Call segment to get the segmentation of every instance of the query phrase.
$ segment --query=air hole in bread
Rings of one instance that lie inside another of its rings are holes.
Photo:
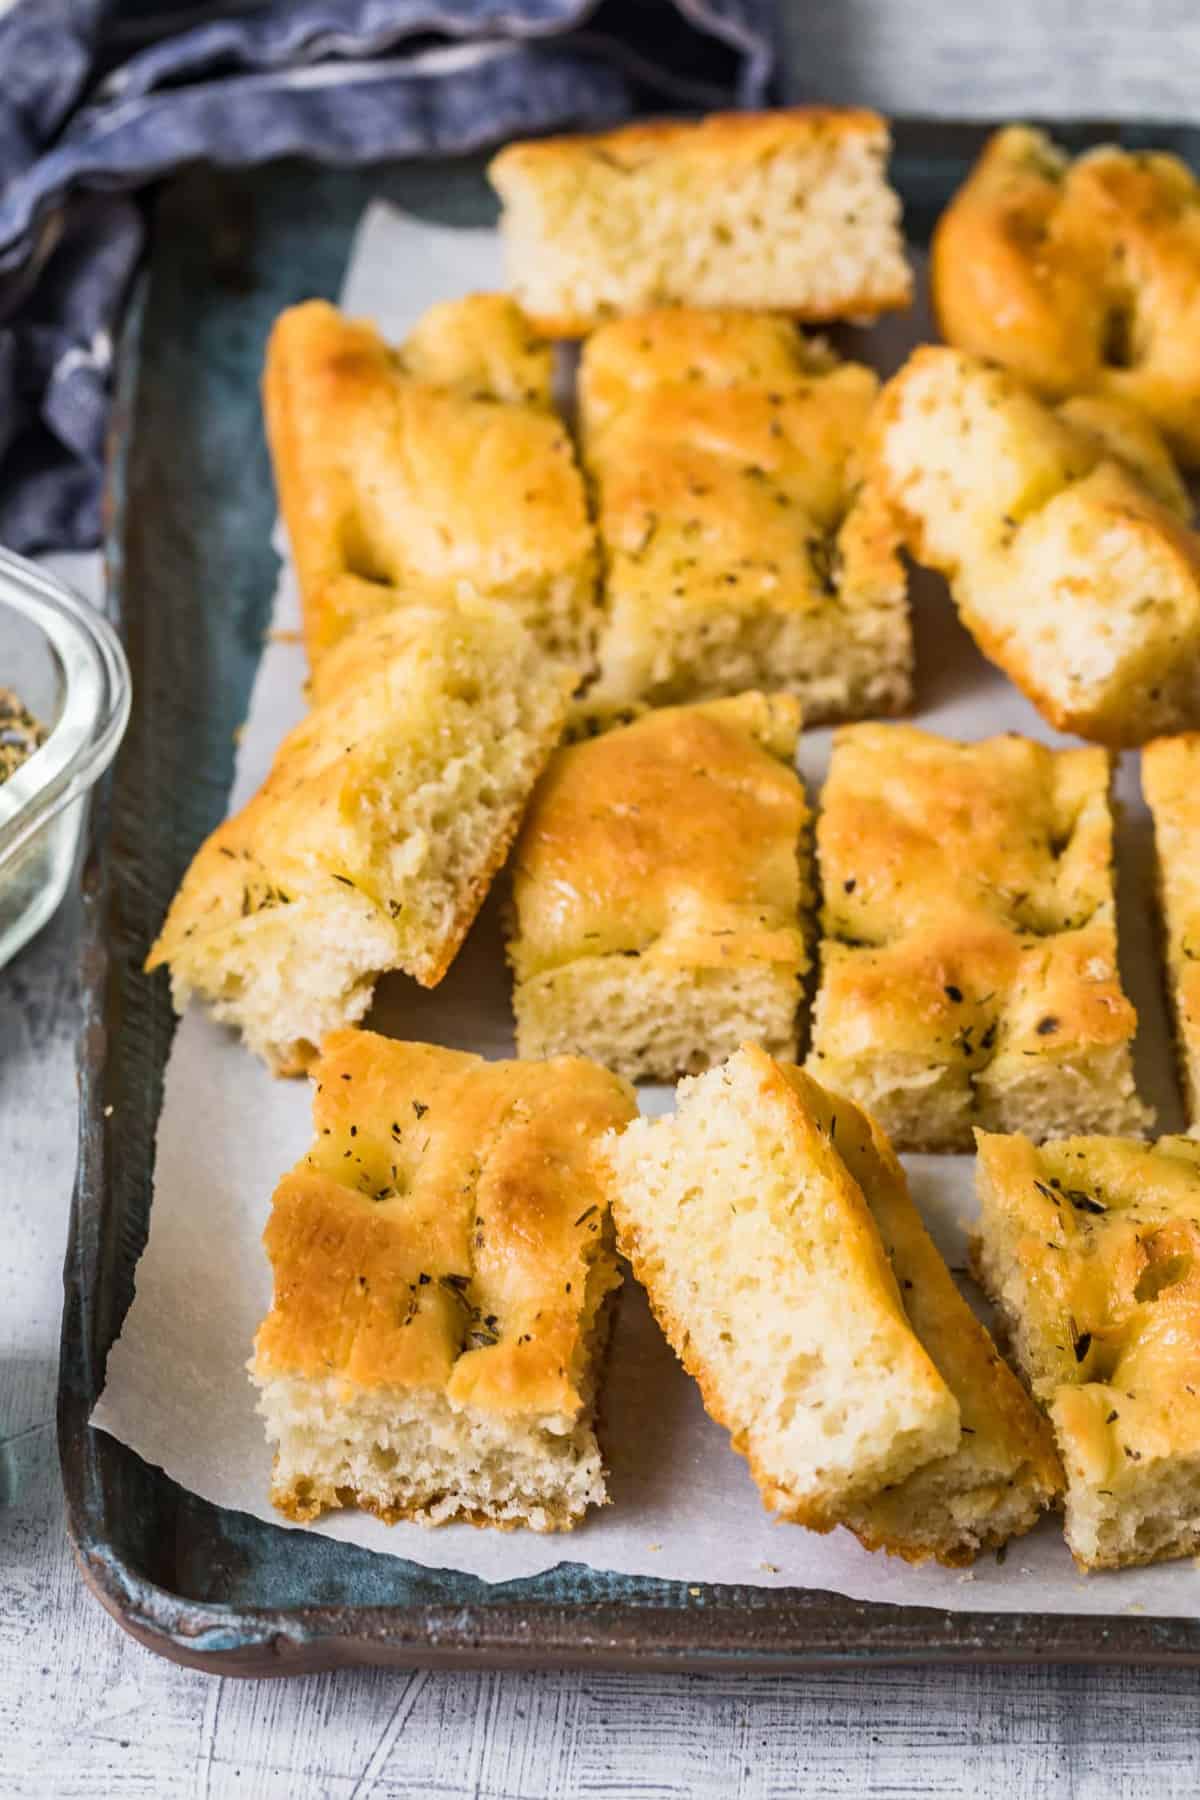
[[[1138,361],[1134,336],[1134,317],[1132,308],[1124,303],[1111,308],[1105,321],[1102,348],[1103,359],[1106,365],[1113,368],[1132,368]]]
[[[1193,1259],[1189,1253],[1175,1253],[1159,1259],[1153,1259],[1153,1248],[1151,1244],[1150,1249],[1152,1259],[1137,1281],[1134,1292],[1135,1299],[1140,1302],[1155,1300],[1165,1290],[1183,1282],[1191,1271]]]

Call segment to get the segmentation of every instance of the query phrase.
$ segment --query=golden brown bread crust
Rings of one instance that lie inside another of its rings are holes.
[[[677,308],[615,321],[593,334],[583,351],[579,408],[587,463],[595,484],[609,614],[600,633],[598,697],[603,701],[669,703],[733,692],[760,683],[798,692],[810,718],[844,716],[847,709],[893,710],[907,700],[910,648],[904,580],[893,523],[862,484],[858,458],[879,385],[872,370],[840,363],[778,316]],[[855,694],[844,692],[850,666]]]
[[[432,310],[398,351],[388,346],[371,323],[348,320],[322,300],[287,309],[277,320],[268,345],[263,392],[268,439],[303,602],[305,639],[312,665],[360,618],[413,598],[450,598],[463,589],[524,608],[529,623],[557,654],[579,653],[590,633],[595,589],[594,548],[582,483],[568,433],[550,407],[550,354],[506,295],[479,295]]]
[[[872,418],[868,469],[911,553],[946,576],[962,618],[981,648],[1009,675],[1053,725],[1115,747],[1139,744],[1160,732],[1186,727],[1200,716],[1200,537],[1185,524],[1180,486],[1150,425],[1111,397],[1052,410],[1006,372],[960,350],[924,345],[885,388]]]
[[[367,621],[328,654],[316,678],[313,710],[282,740],[264,784],[244,807],[217,827],[190,864],[145,967],[169,964],[178,1001],[197,991],[250,1034],[263,1024],[242,1007],[256,966],[334,955],[348,935],[361,942],[362,965],[334,1023],[352,1022],[365,1011],[376,974],[398,966],[430,988],[443,978],[516,834],[528,792],[559,736],[574,682],[572,673],[546,661],[508,613],[485,607],[426,607],[414,603]],[[507,751],[519,762],[517,725],[525,725],[524,770],[508,770],[478,842],[463,846],[456,870],[437,865],[450,836],[432,844],[424,811],[436,801],[445,764],[477,760],[481,776],[497,776],[496,721],[485,695],[474,706],[455,691],[486,655],[519,684],[529,716],[511,721]],[[272,1032],[255,1045],[280,1073],[299,1074],[312,1058],[313,1033]],[[446,908],[431,902],[427,917],[412,902],[444,883],[453,889]],[[405,842],[414,856],[397,870],[392,859]],[[388,784],[408,779],[413,789],[397,794]]]
[[[883,1549],[913,1564],[934,1559],[947,1568],[967,1566],[982,1553],[1033,1527],[1042,1511],[1061,1494],[1064,1479],[1051,1428],[996,1349],[991,1337],[970,1309],[924,1225],[910,1194],[907,1177],[888,1138],[875,1121],[843,1096],[826,1093],[795,1069],[783,1070],[827,1134],[834,1119],[833,1141],[869,1206],[893,1270],[911,1326],[958,1403],[963,1436],[958,1449],[855,1507],[843,1521],[869,1550]],[[1018,1488],[1024,1497],[1015,1510],[988,1510],[999,1493],[1007,1500]],[[937,1506],[932,1496],[943,1482],[959,1503]]]
[[[1190,1127],[1200,1125],[1200,732],[1158,739],[1145,746],[1142,757],[1142,787],[1154,821],[1157,890],[1165,944],[1164,972],[1174,1025],[1179,1068]]]
[[[1189,1485],[1200,1454],[1200,1144],[1188,1138],[1164,1138],[1151,1146],[1108,1137],[1078,1137],[1035,1147],[1023,1137],[980,1133],[978,1139],[981,1222],[973,1259],[989,1292],[1009,1318],[1017,1357],[1035,1392],[1050,1406],[1068,1477],[1068,1541],[1082,1567],[1103,1567],[1145,1562],[1195,1549],[1195,1501]],[[1175,1542],[1140,1544],[1134,1530],[1120,1549],[1114,1547],[1112,1526],[1125,1508],[1135,1521],[1143,1489],[1175,1466],[1180,1473]],[[1089,1516],[1109,1514],[1109,1533],[1097,1533]]]
[[[957,1434],[957,1406],[926,1348],[919,1341],[908,1320],[895,1275],[862,1190],[840,1154],[828,1124],[829,1106],[842,1104],[798,1068],[778,1062],[755,1045],[745,1043],[734,1060],[751,1072],[757,1100],[769,1118],[772,1150],[778,1145],[803,1178],[803,1203],[768,1221],[774,1253],[789,1240],[794,1265],[811,1269],[814,1284],[840,1279],[856,1320],[872,1322],[884,1351],[889,1378],[903,1380],[910,1395],[925,1405],[925,1435],[952,1442]],[[674,1303],[671,1276],[661,1248],[652,1241],[653,1225],[640,1217],[635,1191],[626,1173],[614,1167],[603,1146],[597,1154],[608,1173],[608,1189],[621,1249],[648,1295],[653,1312],[684,1367],[698,1383],[708,1415],[730,1432],[732,1448],[746,1459],[765,1506],[782,1519],[825,1533],[844,1521],[845,1497],[842,1493],[798,1494],[781,1484],[769,1434],[762,1440],[740,1413],[737,1396],[727,1389],[726,1373],[704,1354],[694,1310],[704,1304],[702,1295],[692,1290],[686,1311]],[[813,1267],[800,1215],[811,1207],[819,1212],[822,1226],[836,1236],[836,1270]],[[920,1460],[909,1446],[904,1473]],[[769,1287],[763,1287],[763,1306],[774,1304]],[[715,1071],[704,1080],[715,1081],[722,1072]]]
[[[631,1078],[675,1079],[721,1062],[751,1032],[774,1052],[794,1055],[810,903],[808,811],[794,763],[801,708],[792,696],[750,694],[655,712],[557,752],[532,798],[514,856],[512,928],[507,951],[516,977],[513,995],[520,1055],[587,1054]]]
[[[651,177],[653,199],[666,201],[679,186],[702,196],[712,185],[737,189],[739,175],[752,174],[783,156],[824,151],[830,161],[861,146],[878,162],[881,180],[891,137],[885,119],[867,109],[811,107],[713,114],[697,121],[644,121],[599,133],[568,135],[510,144],[494,157],[487,173],[507,209],[541,189],[544,196],[558,186],[574,196],[590,178],[613,170],[626,182],[632,176]],[[834,301],[805,298],[804,267],[797,268],[794,300],[768,298],[760,302],[801,320],[870,315],[911,304],[911,274],[890,243],[886,273],[859,271]],[[534,304],[526,292],[525,302],[540,329],[553,336],[581,337],[612,313],[599,306]],[[673,302],[696,304],[695,294],[685,291],[668,296]],[[730,242],[728,235],[715,239],[717,261]],[[746,222],[761,231],[763,220],[755,215]],[[756,304],[739,292],[738,304]],[[609,199],[618,206],[623,196],[617,191]],[[622,310],[644,310],[645,301]],[[754,215],[756,200],[749,199],[748,211]]]
[[[1017,126],[993,135],[965,184],[940,218],[932,243],[931,288],[940,331],[948,343],[1004,364],[1048,398],[1090,392],[1111,393],[1138,406],[1156,420],[1186,462],[1200,462],[1200,328],[1195,301],[1200,288],[1200,186],[1184,163],[1172,155],[1099,147],[1070,160],[1041,132]]]
[[[283,1375],[337,1379],[343,1392],[383,1387],[437,1389],[457,1405],[502,1415],[577,1415],[583,1406],[587,1374],[585,1298],[594,1300],[597,1269],[606,1288],[618,1281],[609,1241],[605,1197],[591,1170],[590,1146],[602,1131],[625,1124],[637,1110],[628,1086],[595,1065],[569,1058],[546,1064],[489,1063],[476,1056],[347,1029],[327,1039],[314,1072],[314,1144],[278,1186],[264,1239],[276,1278],[273,1304],[255,1339],[255,1370],[261,1380]]]
[[[1119,983],[1111,865],[1110,757],[1099,748],[1060,752],[1014,735],[963,745],[908,726],[867,723],[837,731],[816,834],[823,897],[821,963],[810,1064],[818,1078],[870,1107],[902,1149],[970,1149],[972,1123],[1003,1104],[1005,1085],[1103,1051],[1127,1052],[1137,1018]],[[907,1097],[925,1089],[930,1097],[912,1118]]]
[[[371,1496],[346,1489],[338,1491],[337,1505],[354,1507],[375,1517],[388,1526],[403,1522],[425,1522],[431,1501],[425,1498],[418,1503],[385,1505]],[[272,1487],[271,1499],[274,1509],[297,1524],[306,1524],[319,1517],[326,1508],[326,1504],[303,1498],[294,1491]],[[529,1521],[517,1518],[497,1519],[478,1509],[472,1510],[459,1506],[452,1515],[452,1523],[507,1532],[522,1529]],[[543,1506],[553,1521],[545,1530],[571,1530],[577,1521],[566,1506]],[[448,1489],[446,1495],[434,1496],[435,1500],[451,1498]]]
[[[650,954],[696,967],[767,959],[800,965],[804,941],[797,910],[797,853],[809,816],[801,783],[792,765],[801,709],[791,696],[746,694],[736,698],[650,712],[633,723],[555,753],[530,802],[513,860],[516,931],[509,952],[519,981],[575,958]]]
[[[617,163],[634,168],[646,157],[678,146],[719,169],[727,167],[730,155],[754,159],[784,145],[816,136],[843,139],[862,137],[886,145],[889,128],[881,115],[866,108],[840,108],[816,105],[766,110],[715,113],[698,120],[643,120],[600,132],[557,135],[511,143],[498,152],[489,165],[489,176],[503,179],[509,170],[530,168],[574,158],[578,154],[601,149]]]

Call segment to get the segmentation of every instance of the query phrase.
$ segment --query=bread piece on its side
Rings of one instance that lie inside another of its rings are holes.
[[[811,896],[805,836],[809,815],[794,760],[801,710],[794,698],[750,693],[731,699],[647,713],[635,722],[557,751],[535,791],[515,850],[511,942],[518,1051],[523,1056],[586,1054],[629,1077],[673,1078],[721,1062],[753,1031],[774,1054],[794,1055],[802,976],[809,963],[804,920]]]
[[[620,321],[598,330],[584,348],[579,393],[585,460],[596,487],[607,605],[598,643],[599,676],[587,699],[594,705],[673,704],[760,688],[788,690],[801,700],[809,722],[903,709],[910,696],[911,638],[905,581],[894,522],[876,493],[860,481],[859,456],[879,384],[872,370],[840,363],[781,317],[676,309]]]
[[[1200,732],[1157,739],[1145,747],[1142,757],[1142,787],[1154,821],[1157,891],[1165,945],[1164,974],[1174,1026],[1178,1062],[1189,1127],[1200,1127]]]
[[[883,391],[874,418],[868,467],[913,555],[946,576],[964,623],[986,655],[1008,675],[1054,727],[1119,748],[1200,723],[1200,538],[1179,515],[1180,491],[1146,422],[1128,419],[1113,400],[1054,411],[1003,371],[957,350],[928,346],[919,349]]]
[[[316,679],[313,711],[283,740],[264,785],[240,812],[224,821],[196,853],[145,966],[169,965],[177,1008],[196,993],[280,1074],[303,1070],[325,1032],[363,1017],[379,974],[399,968],[426,986],[437,985],[452,961],[517,830],[529,793],[559,739],[575,676],[544,657],[510,610],[466,601],[459,607],[406,607],[367,622],[327,656]]]
[[[1014,125],[996,133],[938,223],[932,245],[931,286],[941,333],[948,343],[1003,365],[1051,399],[1078,393],[1113,395],[1153,418],[1188,464],[1200,463],[1200,332],[1194,299],[1200,282],[1200,186],[1184,161],[1172,155],[1099,146],[1072,160],[1041,131]]]
[[[955,1449],[848,1509],[843,1521],[870,1550],[883,1548],[915,1564],[933,1559],[947,1566],[960,1566],[1028,1531],[1062,1492],[1064,1480],[1049,1424],[999,1354],[989,1334],[965,1302],[912,1201],[903,1168],[879,1125],[844,1097],[829,1093],[796,1071],[785,1070],[803,1104],[833,1145],[869,1206],[898,1283],[909,1322],[960,1407],[961,1437]]]
[[[747,1044],[722,1067],[680,1083],[673,1117],[637,1121],[600,1145],[620,1244],[676,1353],[700,1386],[708,1413],[731,1432],[733,1447],[747,1458],[765,1505],[785,1518],[824,1531],[839,1523],[849,1509],[959,1445],[959,1405],[913,1332],[868,1204],[819,1119],[822,1101],[810,1080]]]
[[[1131,1050],[1137,1019],[1119,979],[1112,866],[1111,759],[1101,748],[1058,751],[1013,734],[972,744],[943,739],[911,726],[866,723],[842,728],[836,735],[817,828],[818,874],[823,897],[820,982],[814,1008],[810,1073],[869,1110],[899,1149],[969,1151],[973,1124],[1046,1138],[1077,1130],[1137,1133],[1150,1127],[1154,1115],[1137,1097]]]
[[[900,228],[900,201],[886,180],[889,131],[884,120],[869,111],[812,107],[713,115],[699,122],[637,124],[598,134],[513,143],[493,158],[488,174],[503,204],[501,221],[511,286],[527,313],[551,335],[581,337],[609,318],[671,304],[777,309],[803,319],[867,318],[910,303],[912,282]]]
[[[415,599],[444,599],[467,593],[501,602],[517,612],[547,652],[587,668],[596,624],[596,555],[581,477],[570,436],[551,404],[552,354],[507,295],[476,295],[430,309],[402,346],[391,348],[372,324],[347,319],[325,301],[310,301],[283,312],[272,329],[264,375],[264,407],[275,476],[301,591],[306,646],[312,666],[361,619]]]
[[[1143,1564],[1200,1551],[1200,1142],[1168,1136],[1151,1145],[1108,1137],[1077,1137],[1034,1147],[1024,1136],[978,1135],[977,1185],[981,1209],[974,1259],[982,1281],[1009,1321],[1014,1352],[1029,1383],[1049,1408],[1067,1477],[1066,1538],[1076,1560],[1085,1569]]]
[[[274,1273],[273,1304],[257,1335],[251,1369],[276,1455],[271,1495],[274,1506],[298,1522],[352,1504],[384,1518],[564,1530],[607,1496],[592,1404],[607,1334],[606,1299],[619,1284],[607,1204],[589,1160],[594,1139],[635,1115],[633,1095],[623,1081],[587,1061],[487,1062],[477,1056],[346,1029],[327,1038],[315,1070],[313,1146],[277,1188],[264,1238]]]

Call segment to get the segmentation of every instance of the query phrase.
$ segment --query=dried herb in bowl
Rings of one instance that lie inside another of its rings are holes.
[[[16,693],[6,687],[0,687],[0,783],[6,781],[45,741],[46,729],[25,706]]]

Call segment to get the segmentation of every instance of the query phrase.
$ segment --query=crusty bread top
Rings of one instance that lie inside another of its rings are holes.
[[[959,1405],[962,1430],[973,1442],[961,1445],[969,1463],[1023,1477],[1050,1495],[1062,1490],[1062,1474],[1049,1426],[997,1351],[991,1337],[972,1312],[926,1228],[910,1194],[907,1176],[888,1138],[873,1118],[844,1096],[831,1093],[786,1064],[779,1067],[831,1141],[866,1200],[892,1266],[912,1328]],[[915,1545],[897,1532],[900,1514],[892,1503],[906,1494],[902,1487],[885,1490],[878,1507],[868,1498],[856,1513],[853,1527],[871,1546],[911,1554]],[[936,1552],[946,1561],[971,1560],[967,1545],[951,1540]],[[911,1479],[916,1488],[934,1469],[918,1470]],[[968,1539],[972,1520],[964,1520]]]
[[[658,309],[604,326],[590,337],[584,349],[579,380],[580,416],[587,458],[602,477],[601,523],[610,542],[634,550],[654,517],[676,529],[690,521],[693,550],[721,563],[724,574],[747,565],[713,533],[745,519],[748,537],[735,548],[765,554],[774,512],[787,511],[778,529],[796,535],[796,512],[810,514],[815,529],[839,524],[858,474],[859,452],[879,386],[875,373],[862,364],[839,361],[821,340],[807,338],[786,318],[730,310]]]
[[[1200,1124],[1200,731],[1154,740],[1143,749],[1141,768],[1142,788],[1153,817],[1159,891],[1165,917],[1167,959],[1190,1124]]]
[[[663,390],[696,393],[718,390],[726,406],[748,392],[761,399],[801,384],[805,392],[810,381],[841,367],[856,370],[856,380],[872,375],[862,364],[840,364],[824,338],[803,333],[791,320],[772,313],[753,313],[733,308],[677,308],[659,308],[607,323],[590,335],[584,347],[579,378],[581,423],[592,442],[640,398],[651,395],[658,399]],[[870,390],[872,398],[878,385],[872,376]]]
[[[1019,529],[1055,496],[1103,470],[1110,484],[1102,492],[1132,520],[1154,524],[1168,542],[1190,550],[1195,538],[1180,522],[1188,516],[1186,494],[1160,439],[1146,419],[1114,398],[1070,401],[1057,408],[1046,405],[1010,374],[969,353],[944,346],[925,345],[918,348],[884,388],[871,421],[870,469],[909,529],[913,554],[952,577],[977,558],[1009,547]]]
[[[267,779],[242,809],[224,820],[196,852],[145,966],[188,961],[202,942],[230,931],[252,937],[256,924],[300,900],[352,894],[387,920],[393,877],[390,859],[403,837],[404,823],[379,797],[396,765],[398,745],[422,745],[445,726],[445,698],[458,681],[461,664],[485,653],[531,684],[545,678],[548,693],[558,687],[564,714],[573,677],[541,659],[519,621],[505,609],[467,601],[453,606],[411,605],[368,620],[333,650],[316,676],[313,708],[278,745]],[[414,973],[429,986],[441,978],[461,938],[447,933]],[[468,921],[483,895],[464,895]]]
[[[1195,299],[1200,280],[1200,187],[1186,164],[1173,155],[1099,147],[1071,160],[1041,132],[1018,125],[993,135],[971,174],[938,223],[932,247],[932,289],[941,332],[948,342],[1005,364],[1050,396],[1098,390],[1122,396],[1155,417],[1190,461],[1200,455],[1200,330]]]
[[[586,342],[581,366],[580,409],[586,459],[597,481],[600,532],[609,554],[609,592],[621,591],[623,614],[642,613],[649,629],[674,609],[824,613],[904,583],[891,519],[883,516],[876,530],[860,486],[860,455],[879,385],[873,370],[838,359],[781,317],[683,308],[660,310],[604,326]]]
[[[1003,370],[961,350],[925,345],[886,386],[872,417],[868,469],[914,556],[948,576],[964,621],[979,643],[1056,726],[1113,746],[1134,744],[1194,719],[1196,705],[1192,647],[1200,638],[1200,538],[1185,522],[1186,502],[1151,426],[1112,400],[1068,403],[1056,411]]]
[[[1168,1136],[1151,1145],[1112,1137],[1078,1137],[1035,1146],[1025,1138],[977,1132],[981,1230],[980,1267],[1014,1325],[1016,1345],[1034,1389],[1046,1400],[1068,1388],[1102,1385],[1105,1403],[1055,1411],[1060,1434],[1068,1427],[1069,1461],[1093,1483],[1101,1483],[1111,1460],[1119,1466],[1164,1455],[1195,1454],[1200,1445],[1200,1142]]]
[[[424,313],[400,346],[391,353],[397,371],[419,382],[461,393],[464,397],[553,410],[554,349],[551,343],[535,331],[517,304],[503,293],[477,293],[433,305]]]
[[[726,172],[732,159],[753,162],[789,146],[825,140],[864,139],[886,150],[890,133],[884,117],[868,109],[802,106],[758,112],[746,111],[716,113],[695,121],[654,120],[637,122],[602,132],[560,135],[511,143],[499,151],[489,164],[488,177],[503,197],[511,179],[558,165],[567,167],[600,152],[616,166],[630,168],[674,152]]]
[[[804,319],[864,317],[911,302],[911,277],[900,232],[900,201],[886,181],[889,128],[875,113],[814,107],[715,115],[700,121],[633,124],[608,132],[512,144],[494,157],[488,173],[504,205],[501,222],[513,289],[540,328],[553,335],[581,337],[605,320],[664,304],[774,308]]]
[[[590,1148],[600,1132],[624,1125],[637,1111],[629,1085],[584,1059],[562,1058],[543,1063],[488,1062],[477,1056],[346,1029],[330,1035],[314,1070],[314,1138],[311,1150],[278,1185],[264,1238],[275,1277],[273,1305],[255,1340],[255,1377],[339,1378],[347,1390],[391,1386],[443,1390],[453,1404],[496,1412],[574,1419],[585,1402],[590,1329],[599,1299],[616,1281],[605,1197],[591,1169]]]
[[[364,613],[416,595],[452,596],[463,586],[486,597],[517,586],[572,575],[587,565],[593,546],[584,493],[568,432],[549,407],[550,355],[507,296],[484,295],[434,308],[396,352],[368,322],[348,320],[324,301],[309,301],[282,313],[271,332],[264,376],[264,407],[281,508],[290,539],[303,601],[306,643],[313,663]]]
[[[817,832],[827,982],[836,979],[836,1000],[823,1009],[818,1046],[825,1056],[852,1057],[887,1048],[962,1056],[977,1065],[992,1058],[1067,1055],[1081,1047],[1122,1043],[1132,1036],[1136,1016],[1118,981],[1111,865],[1110,756],[1099,748],[1058,751],[1012,734],[967,745],[941,738],[912,726],[863,723],[837,731]]]
[[[773,960],[795,963],[803,952],[799,847],[809,814],[793,762],[800,723],[800,704],[791,696],[748,693],[734,698],[649,712],[634,722],[556,752],[530,803],[514,857],[514,892],[517,932],[509,951],[520,979],[578,957],[647,951],[700,967]]]
[[[908,1322],[896,1279],[864,1193],[841,1152],[841,1103],[799,1070],[746,1043],[722,1067],[679,1084],[674,1116],[639,1120],[601,1145],[620,1242],[675,1350],[701,1387],[707,1412],[733,1434],[734,1447],[746,1457],[767,1506],[794,1521],[824,1531],[841,1521],[845,1503],[953,1448],[959,1439],[959,1406]],[[865,1117],[850,1108],[845,1127],[869,1131]]]
[[[1176,949],[1200,970],[1200,732],[1188,732],[1154,740],[1143,748],[1141,764],[1142,789],[1154,819],[1156,848],[1172,911],[1171,930],[1183,932]]]

